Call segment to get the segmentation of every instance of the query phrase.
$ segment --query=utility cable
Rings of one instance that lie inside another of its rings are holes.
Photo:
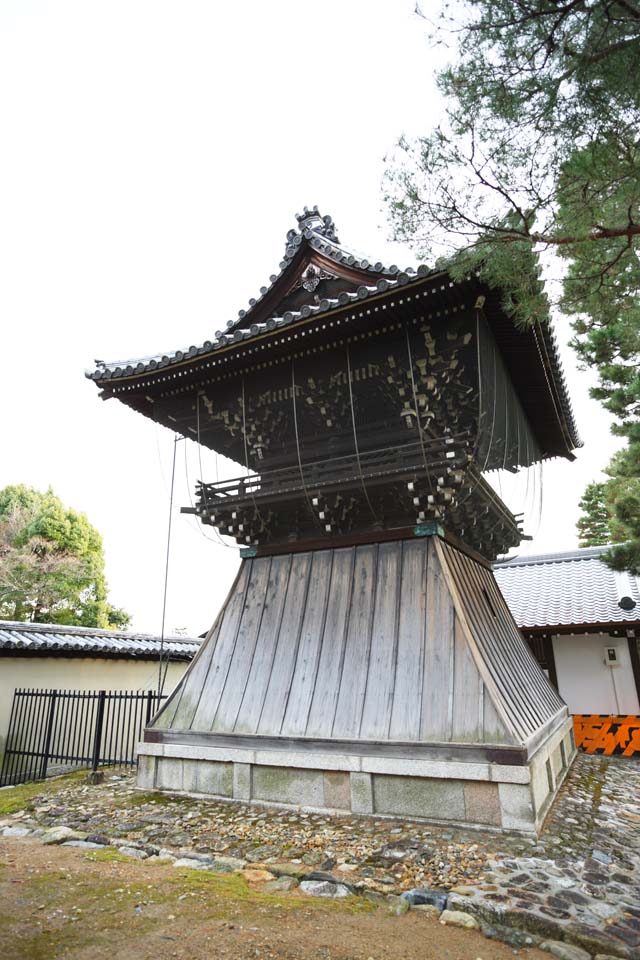
[[[226,548],[237,549],[235,545],[225,543],[216,527],[211,525],[217,539],[210,538],[205,532],[201,521],[192,516],[188,519],[193,520],[194,527],[201,536],[209,542],[215,545],[220,545]],[[191,492],[191,483],[188,466],[187,446],[185,443],[185,455],[184,459],[185,473],[185,480],[187,488],[190,507],[194,510],[194,501]]]
[[[349,345],[347,342],[346,347],[346,353],[349,393],[355,453],[361,485],[366,500],[370,511],[375,521],[379,523],[379,518],[374,510],[367,492],[366,486],[362,469],[358,444],[355,417],[352,388],[352,375],[351,370]]]
[[[174,438],[174,447],[173,451],[168,523],[165,564],[165,572],[163,598],[162,617],[158,679],[158,707],[159,707],[168,667],[168,658],[163,675],[162,668],[164,651],[166,612],[169,573],[169,565],[171,537],[173,513],[173,505],[175,482],[175,475],[177,446],[178,440],[184,440],[184,437],[179,437],[177,433]]]
[[[246,422],[245,399],[245,378],[243,373],[241,382],[242,390],[242,424],[245,458],[245,465],[247,472],[247,480],[249,477],[250,470],[249,466]],[[255,513],[263,528],[266,528],[266,524],[261,514],[256,502],[253,485],[251,486],[250,491]],[[254,470],[254,477],[257,476]]]
[[[200,391],[196,397],[196,426],[198,457],[201,486],[205,507],[208,507],[207,493],[206,486],[203,481],[203,473],[201,451],[200,410]],[[223,539],[215,525],[212,526],[217,539],[216,541],[207,536],[203,529],[201,523],[196,522],[198,529],[202,536],[210,542],[217,543],[226,548],[235,549],[234,545],[226,543]],[[186,446],[185,447],[185,470],[189,495],[190,503],[193,508],[193,502],[191,496],[191,489],[187,469]],[[216,485],[218,482],[218,470],[217,451],[215,463],[216,469]]]
[[[298,463],[301,481],[306,501],[312,516],[317,525],[321,528],[322,532],[326,534],[326,530],[324,530],[313,508],[313,504],[309,495],[305,480],[301,457],[296,404],[296,390],[294,362],[292,357],[291,362],[291,370],[292,382],[291,391],[294,429]]]
[[[422,425],[420,419],[413,368],[413,361],[408,328],[405,326],[405,331],[409,364],[409,369],[411,382],[415,413],[423,459],[427,478],[431,495],[433,496],[434,490],[427,459],[424,443]]]

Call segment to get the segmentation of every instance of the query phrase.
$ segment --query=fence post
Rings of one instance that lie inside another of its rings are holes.
[[[145,727],[149,725],[153,714],[153,706],[154,692],[150,689],[147,694],[146,712]]]
[[[47,724],[44,749],[39,779],[46,779],[46,775],[51,748],[51,744],[56,706],[58,691],[52,689],[51,694]]]
[[[103,724],[105,707],[106,693],[105,689],[98,692],[99,693],[94,742],[92,765],[92,771],[95,773],[99,764],[100,754],[102,742]]]

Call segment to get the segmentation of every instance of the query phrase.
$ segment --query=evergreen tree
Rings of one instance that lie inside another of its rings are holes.
[[[636,576],[640,576],[640,470],[638,458],[640,454],[640,444],[632,442],[629,446],[616,454],[607,469],[610,479],[606,485],[606,497],[610,512],[611,543],[616,544],[608,554],[607,561],[615,570],[627,570]]]
[[[606,502],[606,483],[589,483],[586,488],[579,504],[582,514],[577,522],[577,527],[580,547],[589,547],[606,545],[610,542],[611,536],[609,528],[609,513]]]
[[[614,431],[629,441],[623,461],[614,462],[612,470],[623,470],[622,483],[608,486],[608,495],[622,498],[612,503],[612,511],[633,542],[612,552],[611,563],[640,566],[640,534],[636,494],[628,492],[629,482],[640,477],[640,140],[640,2],[636,0],[462,0],[456,5],[445,4],[430,31],[435,42],[451,42],[456,52],[455,63],[440,73],[438,81],[447,103],[446,119],[435,131],[413,141],[403,139],[386,175],[386,198],[395,236],[411,243],[425,256],[434,257],[457,278],[476,270],[488,283],[504,290],[504,305],[518,325],[532,325],[545,317],[549,306],[535,266],[539,256],[546,270],[560,266],[563,283],[557,305],[571,317],[574,330],[573,344],[582,363],[597,370],[599,382],[592,394],[616,417]]]
[[[127,627],[130,618],[126,612],[108,604],[102,539],[85,515],[66,508],[50,489],[45,494],[22,485],[0,489],[0,618],[24,621],[66,624],[115,629]]]

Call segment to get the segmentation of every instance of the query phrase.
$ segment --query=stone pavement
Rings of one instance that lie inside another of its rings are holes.
[[[405,913],[405,903],[415,909],[445,910],[443,921],[479,925],[485,934],[519,945],[536,944],[567,960],[584,960],[593,955],[640,959],[640,760],[579,755],[538,840],[420,823],[260,808],[241,804],[137,792],[133,777],[108,774],[102,785],[88,785],[83,778],[51,784],[22,811],[0,822],[0,830],[11,836],[40,836],[43,842],[66,842],[84,846],[111,845],[138,859],[172,858],[177,865],[210,870],[241,870],[250,882],[278,883],[285,888],[288,877],[301,882],[302,892],[341,895],[356,893],[386,902],[394,913]]]

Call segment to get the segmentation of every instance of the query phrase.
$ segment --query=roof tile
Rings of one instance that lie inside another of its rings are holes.
[[[74,653],[119,655],[125,657],[154,657],[159,655],[161,647],[161,638],[152,635],[48,624],[35,624],[11,621],[0,621],[0,650],[17,650],[37,653],[58,651]],[[164,652],[173,660],[190,660],[198,650],[202,641],[197,638],[167,637],[164,641]]]
[[[562,553],[517,558],[494,565],[494,572],[499,586],[519,627],[525,629],[618,623],[623,624],[640,624],[640,583],[637,578],[611,570],[601,559],[608,547],[597,547]],[[630,610],[619,606],[622,597],[629,597],[635,605]]]

